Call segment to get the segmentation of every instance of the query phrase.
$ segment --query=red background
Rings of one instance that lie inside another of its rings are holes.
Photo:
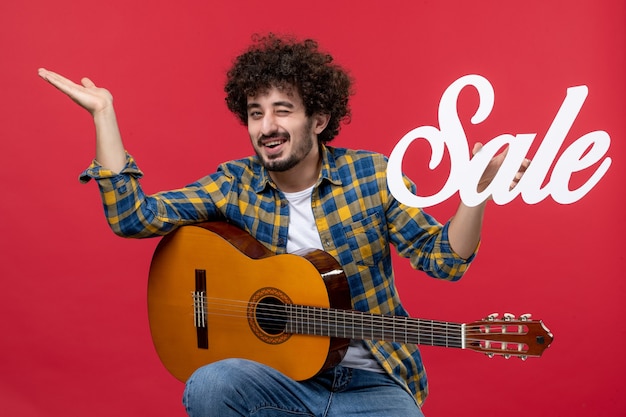
[[[590,93],[566,141],[570,143],[589,131],[605,130],[613,139],[608,154],[614,161],[607,174],[587,196],[572,205],[560,205],[548,199],[531,206],[518,199],[505,206],[489,205],[479,257],[463,280],[454,284],[438,282],[410,270],[405,260],[395,263],[402,297],[414,316],[453,321],[473,321],[493,312],[532,313],[554,331],[555,341],[542,358],[527,361],[490,359],[473,352],[424,347],[423,351],[432,390],[424,408],[427,416],[469,415],[548,416],[626,416],[624,344],[624,236],[626,225],[622,209],[624,176],[626,9],[624,1],[361,1],[273,2],[127,1],[87,2],[4,1],[0,7],[0,74],[2,79],[0,177],[2,201],[0,205],[0,408],[5,416],[182,416],[182,384],[165,372],[154,351],[148,328],[145,298],[147,271],[156,240],[135,241],[116,238],[107,228],[94,184],[80,185],[76,176],[93,158],[93,128],[89,115],[36,76],[37,67],[44,66],[76,80],[85,75],[113,92],[125,143],[145,173],[144,187],[149,192],[182,186],[213,170],[220,161],[250,154],[246,133],[224,106],[222,86],[230,60],[248,44],[252,33],[272,30],[316,38],[357,79],[352,123],[345,127],[334,145],[375,150],[388,154],[406,131],[421,125],[437,125],[437,109],[442,92],[456,79],[471,72],[485,76],[495,88],[495,107],[488,119],[477,127],[465,123],[469,142],[486,141],[502,133],[537,133],[534,150],[554,118],[568,87],[585,84]],[[429,173],[424,167],[429,155],[416,144],[409,161],[419,185],[434,192],[446,180],[445,172]],[[477,102],[475,93],[462,93],[459,113],[466,123]],[[428,210],[442,220],[449,218],[457,203],[456,197]],[[590,169],[573,178],[580,183],[594,171]]]

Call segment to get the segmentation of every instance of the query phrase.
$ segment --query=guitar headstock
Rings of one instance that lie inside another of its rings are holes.
[[[465,348],[486,354],[490,357],[497,355],[503,356],[507,359],[514,356],[525,360],[529,357],[540,357],[544,350],[549,347],[553,340],[553,336],[541,320],[530,320],[530,314],[525,314],[517,318],[511,314],[507,313],[499,320],[497,314],[492,314],[483,320],[465,324]]]

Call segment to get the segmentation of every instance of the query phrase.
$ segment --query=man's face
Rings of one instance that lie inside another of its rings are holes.
[[[271,171],[283,172],[292,168],[307,157],[313,148],[318,146],[317,136],[313,118],[306,117],[305,107],[299,94],[293,89],[288,90],[272,88],[266,92],[248,99],[248,129],[252,144],[256,153],[266,168]]]

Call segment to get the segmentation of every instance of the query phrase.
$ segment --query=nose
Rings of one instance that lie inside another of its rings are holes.
[[[276,122],[276,116],[271,112],[267,112],[263,117],[261,121],[261,134],[265,136],[270,136],[278,131],[278,126]]]

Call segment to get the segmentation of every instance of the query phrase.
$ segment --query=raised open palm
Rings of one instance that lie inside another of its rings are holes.
[[[39,72],[39,76],[65,94],[82,107],[89,111],[93,117],[96,130],[96,159],[101,165],[115,172],[122,170],[126,162],[126,155],[117,123],[113,103],[113,97],[107,89],[97,87],[89,78],[82,78],[81,84],[77,84],[66,78],[54,72],[41,68]]]
[[[77,84],[70,80],[54,72],[41,68],[39,71],[39,76],[51,84],[93,115],[106,109],[112,106],[113,98],[110,92],[106,89],[97,87],[90,79],[86,78],[81,79],[81,85]]]

